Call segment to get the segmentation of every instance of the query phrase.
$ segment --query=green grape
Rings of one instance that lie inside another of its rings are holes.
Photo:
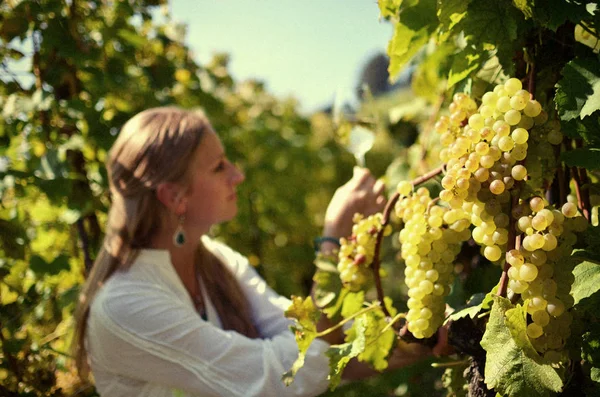
[[[494,180],[496,181],[491,182],[490,186],[490,190],[493,194],[498,195],[504,192],[505,188],[505,185],[503,181],[499,180]]]
[[[543,210],[545,205],[544,200],[540,197],[534,197],[530,199],[529,204],[530,207],[533,212],[538,212]]]
[[[535,100],[530,100],[524,109],[524,113],[528,116],[534,118],[538,116],[542,111],[542,108],[539,102]]]
[[[543,332],[543,328],[539,325],[535,323],[532,323],[527,325],[527,334],[530,338],[534,339],[539,337],[542,336]]]
[[[516,78],[509,78],[504,84],[504,90],[505,88],[507,94],[509,95],[513,95],[514,94],[518,91],[522,89],[522,84],[520,80]]]
[[[518,111],[522,110],[526,107],[527,103],[527,99],[526,99],[521,96],[516,95],[510,98],[510,104],[511,108]]]
[[[507,136],[500,138],[498,142],[498,148],[503,151],[507,152],[513,149],[515,144],[515,142],[510,136]]]
[[[522,128],[516,128],[511,134],[511,136],[516,144],[522,144],[526,143],[529,137],[529,134],[526,129]]]
[[[512,126],[516,125],[520,122],[521,118],[521,113],[517,110],[511,109],[506,112],[504,116],[504,120],[510,125]]]
[[[527,170],[525,166],[518,164],[520,165],[515,165],[511,170],[511,175],[514,179],[515,180],[520,181],[524,179],[527,175]]]
[[[501,112],[504,113],[512,109],[510,103],[510,98],[507,96],[502,96],[498,98],[496,105],[496,109]]]
[[[536,266],[531,263],[525,263],[519,267],[519,274],[520,280],[530,282],[536,279],[536,278],[538,274],[538,270]]]
[[[572,203],[568,202],[563,205],[561,210],[563,215],[568,218],[572,218],[576,216],[577,214],[577,206]]]

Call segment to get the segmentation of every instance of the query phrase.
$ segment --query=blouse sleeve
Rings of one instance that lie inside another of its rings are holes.
[[[315,396],[326,390],[327,386],[328,363],[324,353],[328,346],[324,341],[316,340],[308,351],[305,367],[300,370],[291,386],[286,387],[281,380],[282,374],[290,368],[297,356],[297,347],[291,332],[275,332],[282,325],[266,326],[265,333],[274,335],[261,339],[251,339],[232,331],[224,331],[201,319],[194,311],[192,306],[173,298],[170,291],[150,284],[124,288],[112,287],[109,293],[98,294],[94,302],[88,326],[88,345],[92,354],[93,365],[101,366],[104,371],[142,381],[179,389],[191,395],[226,396]],[[274,314],[268,311],[260,317],[260,322],[267,322]]]
[[[265,281],[248,262],[247,258],[223,244],[214,241],[210,241],[214,248],[233,272],[240,284],[249,302],[252,309],[253,320],[262,337],[271,337],[283,333],[290,333],[291,320],[286,318],[284,314],[285,310],[290,306],[291,302],[288,298],[281,296],[268,286]]]

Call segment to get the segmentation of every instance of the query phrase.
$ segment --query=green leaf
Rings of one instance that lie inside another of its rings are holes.
[[[487,44],[495,46],[506,46],[517,39],[517,16],[513,7],[501,1],[474,0],[468,5],[467,16],[460,22],[460,27],[464,30],[465,34],[468,38],[468,42],[482,48]]]
[[[513,0],[513,4],[514,4],[516,8],[523,12],[524,15],[526,19],[532,18],[533,16],[533,10],[532,8],[534,4],[534,0]]]
[[[594,368],[591,368],[590,375],[591,380],[592,380],[595,382],[599,382],[600,384],[600,368]]]
[[[600,111],[596,111],[592,115],[585,117],[585,119],[576,118],[568,121],[561,122],[562,132],[567,136],[573,139],[583,139],[586,144],[597,147],[600,147]]]
[[[136,32],[124,29],[120,29],[117,34],[118,36],[131,45],[137,48],[141,48],[147,43],[147,39],[144,36],[140,35]]]
[[[31,104],[33,108],[39,111],[45,111],[49,110],[54,100],[54,96],[52,94],[41,89],[37,89],[34,93],[31,98]]]
[[[549,396],[561,390],[563,383],[555,369],[550,365],[541,363],[539,357],[531,345],[526,335],[526,310],[521,306],[514,307],[509,300],[501,297],[495,297],[486,330],[481,342],[482,346],[486,351],[485,381],[488,387],[503,395]]]
[[[378,4],[380,11],[380,16],[386,19],[394,18],[398,15],[399,9],[402,3],[402,0],[378,0]]]
[[[427,55],[425,59],[418,64],[412,78],[411,85],[414,94],[420,97],[425,98],[434,103],[438,98],[443,79],[445,80],[449,55],[455,50],[455,45],[445,44],[437,45],[433,52]],[[411,100],[410,104],[414,106],[421,105],[416,112],[418,114],[422,113],[423,105],[419,101]]]
[[[428,41],[431,35],[437,26],[438,22],[436,15],[435,0],[420,0],[412,7],[402,8],[400,16],[400,22],[396,23],[393,36],[388,45],[387,51],[390,58],[390,62],[388,70],[391,80],[395,79],[406,64]]]
[[[313,295],[315,302],[315,304],[325,312],[323,309],[329,309],[330,314],[326,313],[330,318],[336,315],[341,309],[343,298],[348,291],[349,290],[343,288],[337,269],[329,262],[317,259],[315,262],[317,269],[313,277]]]
[[[581,353],[581,358],[587,361],[593,366],[600,367],[600,328],[597,323],[592,323],[588,325],[586,332],[584,332],[582,336]]]
[[[573,271],[575,277],[575,281],[572,286],[571,293],[574,299],[575,305],[583,299],[591,296],[600,289],[600,264],[585,261],[577,266]]]
[[[555,31],[568,20],[577,23],[590,14],[586,9],[586,2],[578,3],[572,0],[538,0],[536,5],[533,8],[533,19],[539,24],[546,28]],[[533,6],[533,1],[530,2]]]
[[[590,115],[600,108],[600,63],[597,59],[587,58],[576,58],[571,61],[563,68],[562,73],[563,78],[557,83],[556,88],[555,102],[561,120],[566,121],[578,118],[583,118]]]
[[[29,266],[32,271],[39,275],[53,275],[58,274],[61,270],[70,270],[69,260],[68,256],[64,255],[60,255],[53,260],[52,262],[48,263],[41,257],[37,255],[33,255],[30,260]]]
[[[439,20],[441,34],[452,30],[454,26],[462,20],[466,15],[468,6],[472,0],[438,0],[437,9],[437,16]]]
[[[343,344],[333,345],[326,351],[326,355],[329,357],[330,375],[329,373],[330,388],[333,390],[340,383],[343,372],[346,366],[351,359],[356,357],[365,350],[366,340],[365,334],[366,328],[365,315],[357,317],[354,322],[351,329],[347,331],[353,336],[347,338],[347,342]]]
[[[363,308],[364,298],[364,291],[357,292],[349,292],[345,297],[342,304],[342,308],[341,313],[343,318],[348,318],[355,314]]]
[[[448,77],[448,88],[451,87],[465,79],[473,72],[480,68],[482,61],[482,52],[472,47],[466,47],[466,48],[452,57],[452,63]]]
[[[365,314],[366,326],[365,332],[366,344],[363,352],[360,353],[358,357],[360,361],[369,363],[375,369],[379,371],[385,370],[388,366],[387,358],[396,339],[396,334],[390,326],[385,332],[382,332],[388,324],[387,320],[382,310],[374,310]],[[386,305],[392,317],[396,315],[397,311],[392,307],[391,300],[385,297]]]
[[[467,303],[465,307],[452,313],[446,320],[446,322],[450,321],[454,321],[468,316],[473,319],[474,319],[481,310],[488,310],[492,306],[489,304],[493,302],[492,294],[496,292],[495,291],[487,294],[481,293],[476,294],[471,297]]]
[[[570,151],[561,153],[561,158],[568,166],[572,166],[579,167],[592,170],[600,169],[600,148],[578,148]]]
[[[285,311],[285,316],[295,320],[295,324],[292,327],[298,347],[299,351],[298,357],[290,369],[290,370],[283,374],[282,379],[286,385],[291,385],[297,372],[304,364],[306,353],[312,342],[316,338],[317,334],[316,324],[319,320],[320,314],[314,305],[311,296],[304,299],[296,296],[292,296],[292,303],[289,308]]]

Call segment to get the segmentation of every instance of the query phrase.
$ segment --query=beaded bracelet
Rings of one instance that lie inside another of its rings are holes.
[[[315,252],[319,252],[320,251],[320,247],[323,242],[330,242],[335,244],[338,248],[342,246],[341,245],[339,239],[334,237],[328,236],[319,236],[321,237],[316,237],[314,240],[314,248]]]

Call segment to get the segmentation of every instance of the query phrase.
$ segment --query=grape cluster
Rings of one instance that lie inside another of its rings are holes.
[[[555,362],[561,360],[561,350],[570,333],[569,326],[572,319],[570,314],[566,311],[574,302],[569,294],[570,286],[574,280],[571,272],[555,275],[555,269],[559,266],[564,267],[570,256],[574,244],[577,240],[575,233],[583,231],[587,228],[587,220],[579,214],[576,205],[570,202],[563,205],[561,211],[549,207],[541,197],[533,197],[525,204],[521,204],[518,209],[520,216],[516,226],[524,235],[520,249],[509,251],[506,256],[507,261],[511,266],[508,272],[509,279],[508,288],[510,292],[521,295],[527,303],[527,311],[530,317],[530,321],[527,327],[527,334],[535,348],[548,359]]]
[[[461,244],[470,237],[468,215],[460,209],[450,209],[435,205],[426,188],[420,188],[412,195],[412,184],[402,181],[398,186],[398,192],[402,195],[395,207],[396,216],[403,220],[404,226],[398,236],[402,245],[401,255],[406,264],[405,273],[405,282],[409,289],[407,321],[408,330],[417,338],[426,338],[432,336],[443,322],[445,310],[445,297],[450,291],[453,279],[454,261],[461,248]]]
[[[523,90],[521,82],[517,79],[512,78],[483,95],[482,104],[477,111],[470,114],[464,110],[461,114],[462,120],[457,116],[453,119],[454,124],[447,124],[441,117],[435,128],[438,132],[442,132],[441,143],[446,146],[440,153],[440,159],[447,163],[446,174],[442,180],[442,191],[439,197],[453,208],[461,208],[471,214],[471,222],[475,227],[472,232],[473,239],[482,246],[482,253],[489,261],[499,261],[506,249],[510,219],[508,215],[508,204],[511,199],[509,191],[517,181],[525,180],[529,172],[522,162],[527,157],[529,133],[536,123],[540,124],[546,122],[547,116],[543,111],[539,102],[530,99],[531,95],[527,90]],[[456,94],[453,102],[468,109],[473,109],[473,101],[464,94]],[[456,134],[456,122],[460,122],[459,132]]]
[[[365,218],[360,214],[355,214],[353,220],[354,224],[351,237],[340,239],[339,261],[337,267],[340,274],[340,278],[344,286],[351,291],[357,291],[363,288],[370,278],[370,266],[373,260],[377,238],[377,236],[383,228],[382,222],[383,216],[380,212]],[[384,230],[384,236],[389,236],[392,230],[389,224]]]

